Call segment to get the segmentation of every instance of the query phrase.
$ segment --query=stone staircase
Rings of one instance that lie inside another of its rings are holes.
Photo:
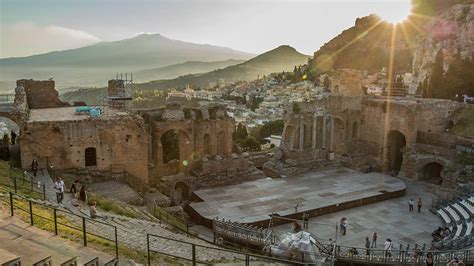
[[[13,217],[9,216],[8,206],[2,205],[0,224],[0,264],[15,260],[20,260],[22,265],[31,265],[45,259],[50,261],[55,266],[75,258],[78,265],[83,265],[97,258],[99,265],[109,265],[106,263],[113,261],[113,257],[100,251],[79,245],[50,233],[31,226],[25,223],[15,216]],[[12,263],[11,265],[20,265]],[[122,266],[127,264],[118,264]]]

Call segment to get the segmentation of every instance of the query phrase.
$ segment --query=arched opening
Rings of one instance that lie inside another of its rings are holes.
[[[172,129],[174,130],[169,130],[164,133],[160,138],[162,146],[162,159],[163,163],[167,163],[172,160],[178,160],[180,159],[179,140],[180,140],[179,135],[179,130],[178,130]]]
[[[395,131],[390,131],[388,135],[388,161],[389,165],[388,170],[391,171],[399,172],[401,168],[403,160],[403,154],[402,150],[406,145],[406,141],[405,137],[401,132],[394,130]]]
[[[430,162],[425,165],[421,170],[419,174],[419,180],[421,180],[429,182],[437,185],[441,185],[442,183],[441,171],[443,170],[443,166],[441,164],[434,162]]]
[[[352,128],[352,138],[356,139],[356,137],[357,139],[359,134],[358,131],[358,123],[356,122],[354,122]]]
[[[17,139],[20,133],[20,128],[17,123],[9,118],[5,117],[0,117],[0,159],[6,161],[10,160],[12,166],[16,166],[19,167],[21,163],[19,146],[17,142]]]
[[[210,155],[211,153],[211,141],[210,134],[205,134],[203,138],[203,154],[206,155]]]
[[[226,145],[225,140],[225,134],[222,130],[221,132],[217,133],[217,143],[216,141],[217,149],[217,155],[224,155],[225,153],[225,149]]]
[[[85,154],[84,152],[85,160],[85,166],[88,167],[92,166],[96,166],[97,164],[96,148],[92,147],[89,147],[85,149]]]
[[[183,182],[177,182],[175,186],[175,189],[173,195],[174,202],[175,204],[179,204],[185,201],[189,200],[190,196],[190,189],[188,185]]]

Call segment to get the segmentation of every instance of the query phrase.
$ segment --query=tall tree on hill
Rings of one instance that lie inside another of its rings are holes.
[[[425,97],[431,98],[434,97],[439,97],[443,94],[442,89],[443,91],[443,85],[444,75],[443,70],[444,58],[443,51],[444,50],[440,49],[437,54],[435,60],[432,70],[431,77],[429,84],[429,88]]]

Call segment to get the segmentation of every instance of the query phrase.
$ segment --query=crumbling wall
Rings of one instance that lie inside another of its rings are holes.
[[[22,79],[23,80],[17,80],[17,87],[23,87],[26,94],[27,102],[29,109],[50,108],[58,107],[71,106],[69,104],[60,100],[58,92],[55,89],[55,81],[51,80],[42,81]]]
[[[67,121],[28,122],[27,129],[23,132],[20,144],[22,153],[21,157],[23,166],[28,167],[34,158],[43,163],[47,158],[54,168],[59,170],[76,169],[86,169],[105,171],[113,171],[114,167],[120,167],[130,174],[148,183],[148,159],[146,152],[148,148],[149,138],[148,132],[144,128],[142,118],[128,115],[99,119],[90,119]],[[96,148],[96,166],[85,167],[85,152],[86,148]]]

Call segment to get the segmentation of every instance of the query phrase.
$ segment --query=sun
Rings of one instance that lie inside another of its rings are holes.
[[[376,7],[376,14],[380,16],[383,20],[388,22],[394,24],[400,23],[407,19],[411,12],[411,0],[395,0],[393,1],[389,1],[382,3]]]

